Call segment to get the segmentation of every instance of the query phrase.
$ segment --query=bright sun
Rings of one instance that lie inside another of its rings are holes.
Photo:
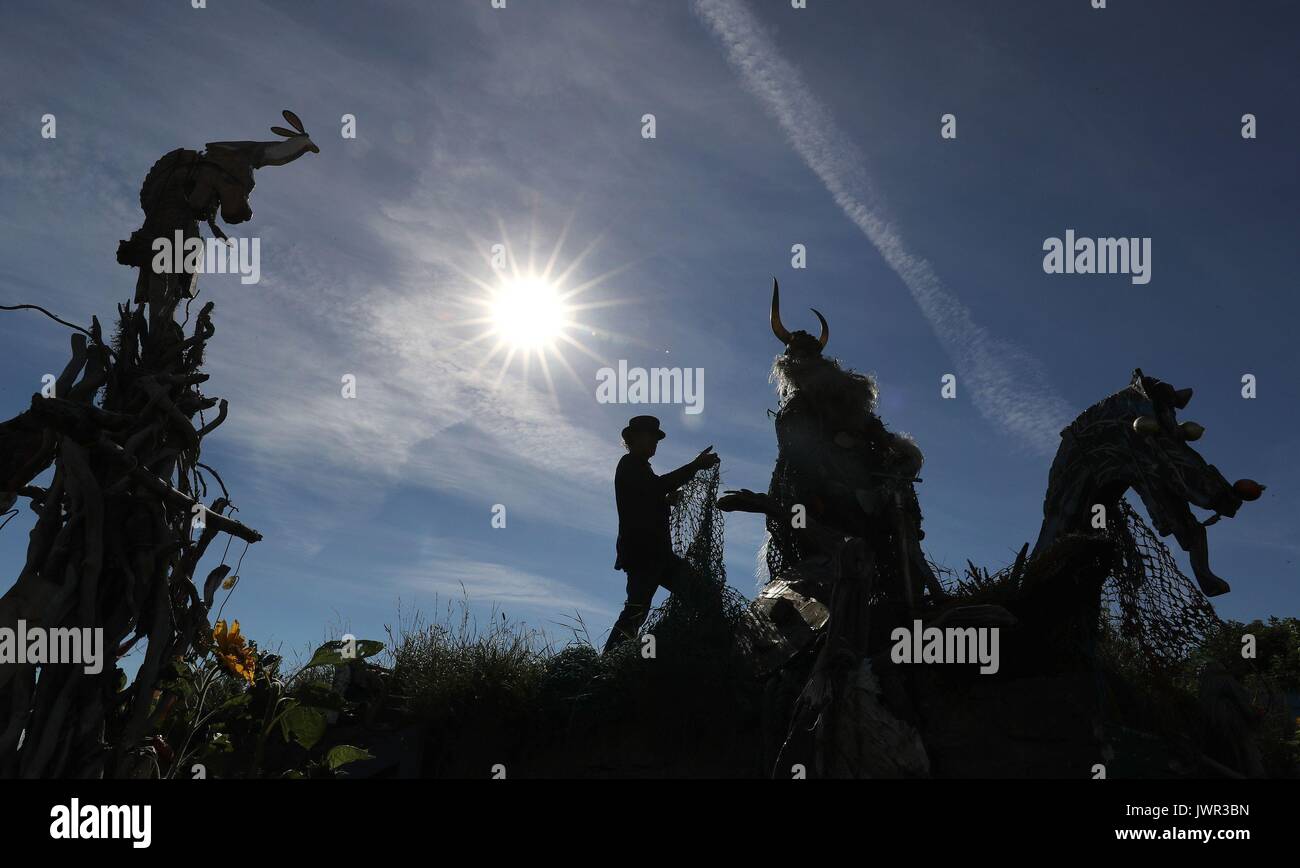
[[[570,323],[568,319],[569,309],[554,285],[538,277],[522,277],[507,283],[497,291],[491,303],[491,320],[497,339],[512,349],[535,350],[550,347]]]
[[[482,328],[477,336],[465,339],[465,347],[481,343],[485,349],[474,369],[500,363],[493,385],[500,385],[516,361],[520,364],[524,381],[528,381],[531,368],[536,365],[553,400],[556,396],[551,365],[558,365],[576,385],[583,382],[564,355],[571,350],[604,364],[600,356],[583,344],[582,336],[609,338],[613,333],[582,322],[580,318],[592,309],[626,303],[616,298],[592,299],[591,294],[628,266],[620,267],[578,283],[572,280],[585,259],[597,246],[595,240],[565,265],[560,265],[562,247],[569,228],[566,223],[547,259],[542,262],[532,238],[519,258],[500,227],[504,241],[490,250],[485,243],[475,243],[492,275],[488,278],[456,268],[468,285],[478,287],[479,293],[466,293],[462,301],[470,315],[460,321],[461,326]],[[498,253],[505,253],[503,262],[496,259]]]

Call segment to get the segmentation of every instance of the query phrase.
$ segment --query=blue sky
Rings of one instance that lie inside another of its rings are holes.
[[[345,3],[155,2],[128,17],[122,3],[14,2],[0,40],[0,301],[41,303],[72,321],[106,320],[133,289],[133,273],[113,261],[117,242],[139,226],[138,187],[151,163],[173,147],[264,137],[286,106],[300,114],[322,153],[258,173],[251,220],[230,233],[261,238],[262,282],[205,275],[201,298],[216,304],[207,393],[231,399],[231,418],[204,446],[247,521],[267,536],[244,557],[241,584],[225,608],[252,637],[297,650],[340,625],[376,638],[402,607],[431,615],[465,589],[480,619],[494,607],[562,638],[561,622],[578,612],[599,641],[622,603],[622,574],[612,571],[618,430],[637,412],[657,412],[669,433],[654,464],[663,473],[713,443],[728,486],[765,488],[775,454],[768,366],[780,347],[765,323],[771,275],[781,278],[787,326],[812,328],[811,304],[831,321],[830,353],[879,377],[885,423],[914,436],[927,455],[919,491],[930,555],[942,563],[1002,566],[1036,533],[1056,431],[1078,411],[1127,384],[1133,367],[1197,392],[1184,416],[1208,427],[1200,451],[1226,475],[1268,483],[1266,497],[1210,529],[1211,564],[1234,588],[1215,604],[1226,617],[1297,613],[1297,323],[1296,14],[1286,2],[1123,2],[1095,11],[1087,0],[871,2],[720,0],[542,0]],[[552,358],[553,392],[537,369],[490,360],[470,303],[494,277],[483,253],[498,241],[544,265],[563,237],[555,261],[569,288],[589,283],[572,334],[589,352],[560,343],[573,377]],[[0,314],[0,407],[13,416],[67,358],[67,333],[32,313]],[[618,361],[705,369],[705,412],[597,403],[596,370]],[[1123,275],[1045,275],[1042,242],[1071,228],[1081,235],[1151,237],[1152,282],[1135,286]],[[727,521],[730,583],[752,595],[761,524],[742,514]],[[30,525],[23,518],[0,532],[0,561],[16,576]],[[940,377],[958,375],[958,399],[940,399]],[[942,114],[957,115],[957,139],[939,138]],[[42,114],[57,116],[57,140],[39,137]],[[1242,374],[1258,377],[1258,399],[1241,399]],[[1240,117],[1255,113],[1259,137],[1242,140]],[[340,117],[357,116],[357,139],[340,138]],[[794,243],[807,245],[807,269],[790,267]],[[357,376],[357,399],[341,398],[341,376]],[[656,115],[657,138],[641,138],[643,114]],[[507,506],[507,528],[490,527],[495,503]]]

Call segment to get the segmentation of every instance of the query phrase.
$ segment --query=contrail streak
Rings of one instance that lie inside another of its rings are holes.
[[[796,151],[831,193],[836,203],[878,250],[887,264],[902,280],[956,366],[961,385],[969,389],[975,407],[982,416],[1040,452],[1050,455],[1057,448],[1059,431],[1076,415],[1069,404],[1056,394],[1046,379],[1041,362],[1019,347],[995,337],[975,321],[969,309],[948,290],[927,261],[909,252],[896,226],[875,195],[862,152],[837,125],[826,106],[814,96],[795,67],[779,55],[770,37],[743,2],[736,0],[695,0],[694,10],[719,39],[746,88],[755,95],[783,129]]]

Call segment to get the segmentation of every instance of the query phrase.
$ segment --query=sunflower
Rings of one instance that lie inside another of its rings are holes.
[[[239,621],[234,621],[229,630],[224,620],[218,620],[213,631],[213,638],[217,657],[229,672],[246,680],[251,684],[255,682],[256,656],[254,650],[246,645],[244,637],[240,633]]]

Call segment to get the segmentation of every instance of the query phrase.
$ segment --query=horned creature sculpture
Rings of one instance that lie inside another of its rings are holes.
[[[924,457],[911,438],[889,432],[876,414],[877,388],[873,377],[842,368],[839,362],[822,354],[830,336],[826,318],[814,309],[822,328],[817,338],[802,330],[791,332],[782,324],[778,283],[774,279],[770,319],[772,331],[786,348],[774,361],[771,378],[776,382],[780,406],[775,416],[778,456],[766,497],[747,490],[728,492],[720,502],[721,508],[765,513],[769,535],[766,556],[771,579],[775,580],[810,557],[830,555],[823,549],[837,538],[860,537],[868,541],[874,557],[879,590],[888,596],[901,616],[920,609],[925,590],[937,599],[943,592],[920,550],[921,516],[914,489]],[[824,598],[830,587],[817,594],[809,587],[813,597]]]
[[[726,492],[718,508],[762,513],[767,517],[769,581],[755,605],[755,647],[764,665],[780,670],[825,633],[811,670],[798,666],[778,678],[778,689],[801,686],[793,703],[788,734],[774,764],[778,768],[798,759],[811,761],[817,774],[829,776],[910,776],[926,774],[929,764],[915,731],[884,708],[867,661],[891,627],[920,612],[926,589],[937,600],[943,592],[920,551],[921,517],[913,486],[924,459],[912,440],[889,432],[874,412],[877,395],[874,379],[847,369],[823,354],[830,332],[824,316],[814,309],[821,326],[820,336],[786,329],[780,315],[779,285],[774,279],[770,319],[772,331],[786,347],[772,365],[780,402],[775,423],[779,453],[767,495],[745,490]]]
[[[871,542],[882,587],[888,588],[908,611],[920,607],[923,587],[938,595],[941,591],[921,552],[921,516],[914,489],[924,458],[911,438],[889,432],[874,411],[878,392],[873,378],[842,368],[838,362],[822,354],[830,334],[825,318],[814,309],[821,324],[821,335],[814,340],[806,331],[788,332],[780,319],[779,286],[774,279],[771,312],[771,330],[787,349],[775,358],[772,373],[781,403],[775,419],[779,455],[768,494],[783,504],[802,504],[818,523],[839,533],[864,537]],[[788,515],[784,521],[769,519],[769,573],[778,561],[796,562],[803,551]]]

